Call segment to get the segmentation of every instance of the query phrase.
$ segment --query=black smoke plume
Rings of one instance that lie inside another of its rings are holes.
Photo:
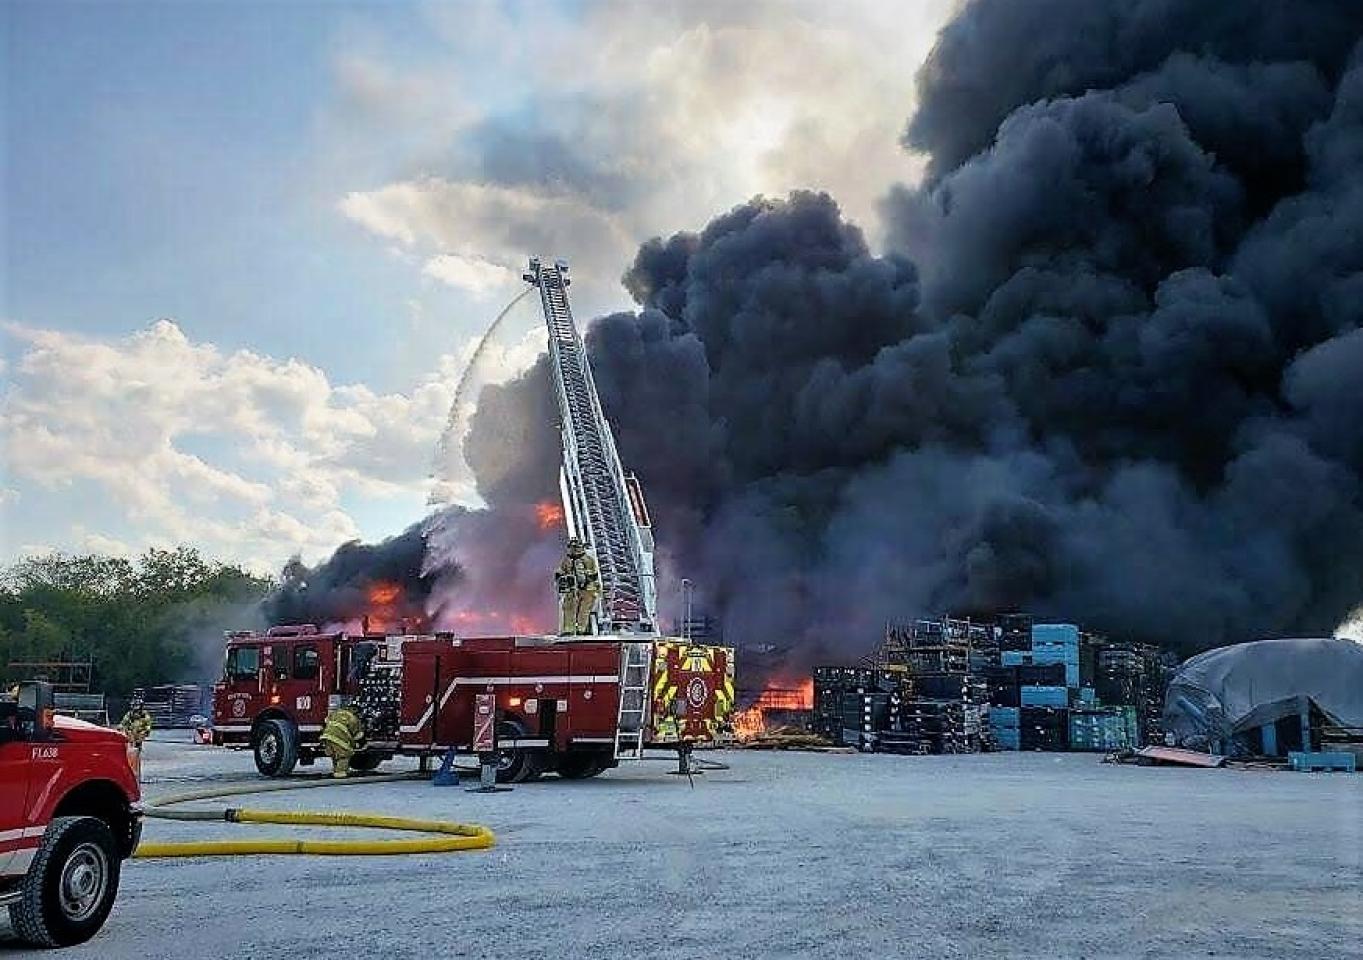
[[[368,616],[374,629],[400,629],[405,625],[426,622],[432,581],[422,573],[425,548],[422,524],[417,524],[398,535],[373,545],[352,541],[340,546],[329,560],[310,568],[295,556],[282,570],[280,587],[262,604],[265,617],[269,624],[314,624],[324,628],[342,625],[357,628]],[[452,580],[458,578],[458,570],[452,567],[445,575]]]
[[[688,576],[734,642],[800,646],[807,657],[865,652],[889,617],[1022,609],[1188,650],[1267,635],[1331,630],[1363,595],[1363,109],[1363,5],[1353,2],[1154,0],[975,0],[942,33],[919,79],[919,105],[904,142],[930,158],[924,183],[891,191],[883,206],[888,252],[876,255],[827,195],[803,192],[745,203],[696,232],[648,241],[623,279],[639,309],[595,321],[586,343],[624,461],[642,477],[657,524],[665,598]],[[442,524],[427,570],[459,561],[499,571],[491,587],[546,591],[545,569],[557,539],[519,520],[533,499],[552,494],[557,440],[544,365],[486,394],[472,423],[468,447],[491,511]]]

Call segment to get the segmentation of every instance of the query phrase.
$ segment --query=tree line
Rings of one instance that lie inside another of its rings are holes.
[[[71,555],[58,553],[26,558],[0,570],[0,681],[10,683],[23,672],[11,668],[11,663],[66,660],[92,663],[92,690],[123,697],[136,688],[171,682],[216,679],[221,654],[223,630],[258,626],[259,604],[275,584],[238,566],[208,559],[189,546],[172,549],[150,549],[133,559],[95,554]]]

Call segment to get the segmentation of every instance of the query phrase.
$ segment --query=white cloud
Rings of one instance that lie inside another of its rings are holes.
[[[468,256],[446,253],[430,258],[423,267],[424,274],[454,287],[462,289],[480,298],[485,297],[498,288],[507,288],[519,281],[518,273],[477,256]]]
[[[340,507],[343,494],[364,497],[420,496],[426,492],[434,447],[447,419],[453,395],[452,358],[444,358],[407,393],[378,393],[364,385],[333,385],[323,371],[297,360],[280,360],[244,350],[230,352],[190,340],[174,321],[162,320],[133,335],[107,342],[68,333],[10,325],[7,330],[20,346],[0,416],[9,479],[50,490],[67,490],[78,482],[93,484],[106,499],[111,522],[139,531],[134,545],[100,531],[71,527],[64,540],[72,547],[130,549],[185,541],[263,569],[274,569],[292,551],[315,559],[359,533],[355,521]]]
[[[503,79],[493,110],[469,111],[466,100],[451,106],[446,143],[439,151],[423,140],[407,166],[424,172],[397,177],[380,187],[349,192],[338,204],[342,213],[374,234],[426,257],[426,271],[473,292],[492,281],[451,268],[473,257],[518,276],[526,255],[567,256],[578,270],[580,309],[619,305],[618,278],[646,237],[702,226],[710,217],[759,193],[782,195],[794,188],[827,189],[874,239],[877,202],[891,183],[917,177],[922,165],[899,148],[899,136],[912,107],[914,76],[956,0],[922,0],[907,5],[867,0],[838,4],[587,3],[572,17],[551,12],[552,27],[534,31],[492,7],[430,7],[435,35],[448,44],[438,82],[471,88],[480,78],[458,73],[458,66]],[[391,88],[410,98],[432,67],[379,60],[360,71],[351,59],[345,69],[367,78],[365,104],[379,111],[388,96],[393,118],[406,109]]]

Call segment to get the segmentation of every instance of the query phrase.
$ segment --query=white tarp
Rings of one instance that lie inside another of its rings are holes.
[[[1165,706],[1165,730],[1174,734],[1177,743],[1194,744],[1229,739],[1235,735],[1300,711],[1301,697],[1307,697],[1334,722],[1342,726],[1363,727],[1363,644],[1339,639],[1269,639],[1213,649],[1185,661],[1169,685]]]

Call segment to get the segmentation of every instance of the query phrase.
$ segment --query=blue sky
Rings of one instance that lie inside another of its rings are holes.
[[[3,376],[0,562],[45,549],[129,551],[181,542],[268,570],[296,551],[314,560],[355,535],[371,539],[395,532],[424,514],[433,453],[473,339],[517,289],[520,261],[535,252],[573,259],[579,319],[628,304],[617,282],[638,243],[649,236],[692,227],[754,194],[807,186],[829,189],[874,237],[874,202],[893,181],[914,177],[919,167],[894,142],[912,101],[912,77],[951,1],[851,3],[832,15],[820,4],[452,3],[81,3],[50,0],[0,5],[4,37]],[[534,358],[534,312],[520,312],[479,373],[480,382],[506,377]],[[476,503],[472,480],[452,466],[452,497]]]

